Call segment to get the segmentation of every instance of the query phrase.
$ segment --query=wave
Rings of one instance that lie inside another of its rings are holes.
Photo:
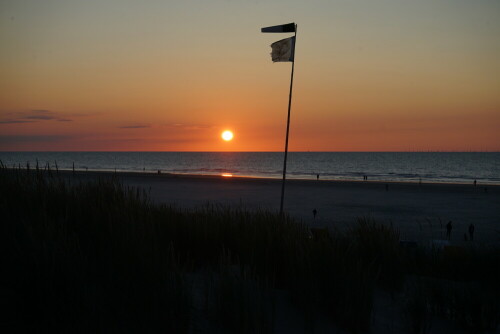
[[[368,176],[368,180],[391,181],[469,183],[475,180],[479,182],[500,184],[500,153],[386,153],[367,152],[363,153],[335,152],[290,152],[287,169],[287,177],[297,179],[315,179],[318,173],[321,180],[363,180],[363,176]],[[0,152],[0,159],[5,166],[25,166],[29,164],[34,167],[38,160],[41,167],[49,163],[53,169],[57,160],[58,169],[72,169],[73,163],[76,169],[90,170],[155,172],[159,170],[170,173],[219,175],[224,174],[270,178],[282,178],[283,152],[224,152],[94,152]]]

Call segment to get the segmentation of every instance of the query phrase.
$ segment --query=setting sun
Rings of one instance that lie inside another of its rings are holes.
[[[222,132],[221,136],[223,140],[227,141],[231,141],[233,138],[233,133],[231,131],[227,130],[223,132]]]

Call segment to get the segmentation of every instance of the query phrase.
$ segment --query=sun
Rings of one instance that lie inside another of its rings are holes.
[[[234,136],[232,132],[228,130],[222,132],[221,136],[224,141],[230,141],[232,140]]]

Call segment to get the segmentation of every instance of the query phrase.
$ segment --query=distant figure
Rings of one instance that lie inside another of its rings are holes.
[[[468,229],[469,235],[470,242],[471,241],[473,241],[473,237],[475,228],[474,224],[470,224]]]
[[[317,180],[319,180],[319,174],[315,175],[317,176]]]
[[[312,212],[313,214],[313,218],[315,219],[317,214],[317,210],[315,209],[314,208]]]
[[[473,180],[475,181],[473,183],[475,187],[477,184],[477,180]]]
[[[388,184],[385,184],[385,190],[388,191],[389,189],[389,188]]]
[[[449,241],[451,237],[452,225],[452,221],[449,221],[446,226],[447,232],[447,237]]]
[[[158,174],[161,174],[161,172],[162,171],[158,170]]]

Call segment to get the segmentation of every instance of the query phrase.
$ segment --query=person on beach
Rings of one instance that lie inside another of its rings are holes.
[[[452,225],[452,221],[449,221],[446,226],[447,232],[447,237],[449,241],[451,238]]]
[[[469,235],[469,240],[472,241],[473,241],[474,230],[475,228],[474,224],[470,224],[468,229]]]
[[[315,175],[317,176],[317,180],[319,180],[319,174]]]
[[[477,184],[477,180],[474,180],[474,186],[478,185]]]
[[[313,214],[313,218],[315,219],[316,218],[317,210],[315,209],[314,208],[312,212]]]

